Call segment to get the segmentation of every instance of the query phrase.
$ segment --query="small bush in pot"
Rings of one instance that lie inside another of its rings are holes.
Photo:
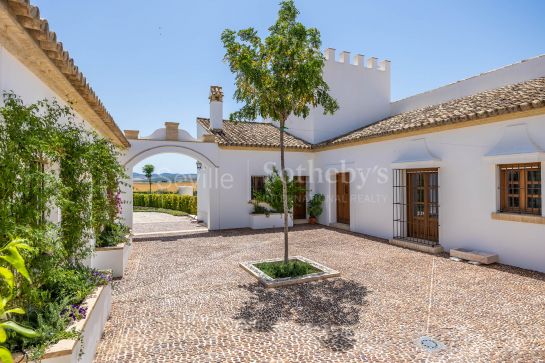
[[[118,222],[119,223],[109,223],[104,226],[104,228],[98,237],[96,243],[96,247],[112,247],[122,243],[126,243],[129,241],[126,235],[130,232],[128,227]]]
[[[323,203],[325,199],[325,197],[323,194],[317,193],[312,198],[308,203],[308,209],[310,217],[309,218],[309,223],[312,224],[316,224],[317,220],[317,219],[323,212]]]

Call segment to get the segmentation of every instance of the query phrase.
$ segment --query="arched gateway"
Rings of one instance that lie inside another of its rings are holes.
[[[198,170],[197,191],[197,213],[198,219],[206,223],[210,230],[220,229],[219,212],[217,206],[219,198],[219,187],[213,182],[217,179],[219,152],[217,144],[206,139],[200,140],[194,138],[186,131],[178,128],[179,124],[172,122],[166,122],[165,127],[157,130],[147,137],[139,138],[139,131],[133,130],[125,130],[125,134],[131,145],[123,155],[120,160],[125,167],[126,173],[129,177],[127,185],[123,187],[123,198],[125,202],[122,215],[127,225],[132,227],[133,217],[133,210],[132,206],[133,200],[132,190],[133,182],[132,175],[134,166],[146,158],[163,153],[177,153],[191,157],[200,162],[202,169]]]

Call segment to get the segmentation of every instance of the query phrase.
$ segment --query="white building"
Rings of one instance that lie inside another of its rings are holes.
[[[327,49],[324,76],[341,108],[335,115],[325,116],[317,109],[305,120],[292,118],[288,121],[287,166],[294,176],[303,176],[308,190],[307,200],[314,192],[326,195],[325,209],[318,222],[373,236],[431,246],[440,245],[447,251],[452,248],[465,248],[496,253],[503,263],[545,272],[545,218],[543,189],[545,152],[545,56],[534,58],[395,102],[390,101],[390,64],[372,58],[364,65],[363,56],[356,56],[352,63],[348,53],[342,52],[337,61],[333,49]],[[212,228],[239,228],[252,226],[250,200],[252,180],[270,172],[272,162],[279,166],[278,131],[274,124],[222,121],[220,89],[212,91],[210,119],[198,118],[198,138],[205,141],[213,140],[218,149],[214,155],[218,168],[215,172],[230,181],[213,192],[219,212]],[[294,213],[294,219],[306,218],[303,206]],[[204,167],[201,173],[205,175],[211,169]],[[199,211],[205,215],[208,211],[205,206]]]
[[[424,246],[441,246],[446,250],[461,247],[497,253],[502,263],[545,272],[545,218],[543,189],[545,152],[545,56],[534,58],[392,103],[390,92],[390,63],[358,55],[351,60],[350,53],[342,52],[336,60],[335,50],[327,49],[324,76],[341,108],[335,115],[325,116],[317,109],[306,119],[288,120],[287,168],[307,186],[306,200],[317,192],[326,195],[324,212],[319,218],[319,223],[392,240],[401,240]],[[198,217],[206,222],[210,229],[244,228],[252,226],[251,191],[279,160],[279,130],[271,123],[223,121],[221,87],[212,87],[210,97],[210,117],[197,119],[198,133],[196,138],[178,128],[178,123],[168,123],[148,137],[140,137],[136,130],[121,132],[44,20],[40,19],[38,10],[23,1],[0,0],[0,90],[14,90],[27,104],[46,97],[72,104],[79,121],[127,149],[122,161],[130,174],[139,161],[158,153],[175,152],[191,156],[200,162],[198,193]],[[294,211],[295,222],[305,220],[307,216],[303,200]],[[124,208],[124,219],[132,224],[132,209]],[[133,195],[128,188],[125,197],[130,204]]]

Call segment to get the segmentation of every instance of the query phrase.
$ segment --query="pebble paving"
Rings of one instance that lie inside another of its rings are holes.
[[[97,352],[96,362],[413,362],[545,362],[545,275],[501,265],[490,267],[472,265],[397,247],[359,235],[323,227],[301,225],[290,231],[290,254],[305,256],[341,272],[340,278],[277,289],[264,289],[246,272],[238,266],[238,262],[282,256],[283,237],[280,230],[264,231],[237,230],[186,234],[161,240],[135,242],[125,278],[114,283],[114,296],[112,312]],[[432,353],[416,344],[423,335],[438,341],[445,347]]]
[[[174,231],[199,230],[206,231],[206,227],[201,224],[198,224],[191,221],[190,217],[184,216],[175,216],[164,213],[150,212],[135,212],[133,215],[133,228],[132,232],[137,235],[142,234],[162,233]]]

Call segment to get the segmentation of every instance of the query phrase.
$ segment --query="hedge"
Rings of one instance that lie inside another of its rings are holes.
[[[192,214],[197,214],[197,197],[193,196],[174,194],[157,194],[137,193],[133,193],[133,205],[137,206],[159,208],[176,210]]]

